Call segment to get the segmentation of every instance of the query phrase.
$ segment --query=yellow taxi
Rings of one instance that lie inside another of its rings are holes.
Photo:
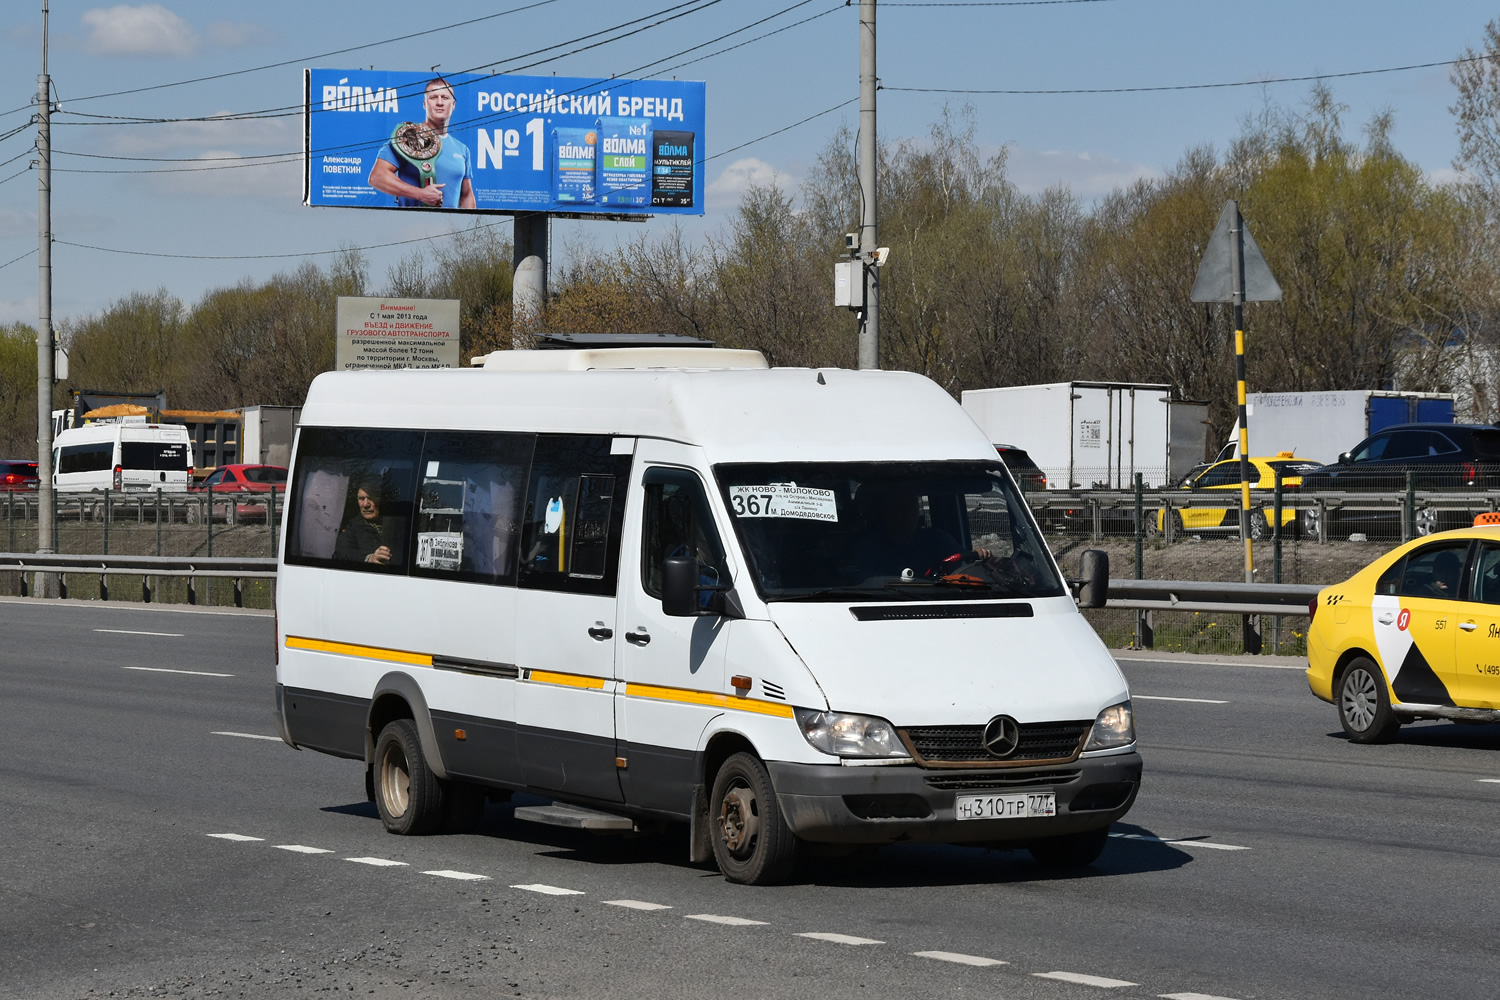
[[[1239,505],[1237,498],[1230,507],[1183,506],[1157,510],[1156,530],[1163,533],[1170,516],[1174,536],[1186,532],[1239,532]],[[1302,473],[1321,467],[1316,461],[1296,458],[1292,452],[1281,452],[1273,457],[1251,457],[1249,461],[1257,478],[1251,485],[1253,490],[1274,491],[1276,474],[1280,472],[1284,488],[1300,488]],[[1218,462],[1192,470],[1176,486],[1183,490],[1238,491],[1242,479],[1238,458]],[[1256,540],[1270,538],[1270,525],[1274,517],[1274,503],[1262,499],[1262,506],[1252,507],[1250,519],[1250,536]],[[1296,509],[1285,504],[1282,513],[1283,538],[1296,528]]]
[[[1449,719],[1461,722],[1500,722],[1500,514],[1481,514],[1473,527],[1421,537],[1388,552],[1347,580],[1323,589],[1309,607],[1312,617],[1307,638],[1309,687],[1315,696],[1336,706],[1342,727],[1354,743],[1389,742],[1403,723],[1420,719]]]

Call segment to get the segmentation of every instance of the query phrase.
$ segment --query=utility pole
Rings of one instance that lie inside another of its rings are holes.
[[[50,216],[51,200],[50,173],[50,80],[47,63],[49,0],[43,0],[42,10],[43,16],[41,71],[38,77],[38,131],[36,145],[38,156],[39,204],[38,254],[39,268],[39,321],[37,333],[37,403],[38,493],[39,502],[37,554],[52,554],[55,550],[55,513],[52,477],[52,404],[54,364],[54,335],[51,318],[52,275],[50,254],[52,239]],[[56,579],[52,574],[37,573],[36,596],[52,597],[57,595]]]
[[[860,0],[859,18],[860,66],[859,162],[858,175],[861,197],[861,217],[859,252],[864,285],[864,299],[861,330],[859,334],[857,367],[861,369],[879,369],[879,293],[878,270],[873,265],[877,243],[876,47],[876,0]]]

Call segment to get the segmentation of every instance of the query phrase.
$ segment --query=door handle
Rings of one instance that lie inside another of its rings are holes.
[[[640,632],[627,631],[624,637],[628,643],[639,646],[647,646],[651,640],[649,635],[644,628]]]
[[[587,630],[590,637],[598,641],[605,641],[612,638],[613,632],[604,622],[598,620],[595,625]]]
[[[1377,619],[1380,624],[1389,625],[1393,623],[1395,617],[1388,613],[1382,615]]]
[[[1461,622],[1458,627],[1462,630],[1467,631],[1475,631],[1478,627],[1477,623],[1470,621]]]

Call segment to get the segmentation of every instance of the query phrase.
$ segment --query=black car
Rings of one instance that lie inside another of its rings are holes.
[[[1024,449],[1005,444],[996,444],[995,448],[999,456],[1018,484],[1025,491],[1046,489],[1047,484],[1046,476]]]
[[[1407,490],[1409,479],[1417,491],[1481,491],[1500,486],[1500,426],[1429,423],[1397,425],[1374,434],[1340,456],[1339,461],[1302,474],[1302,491],[1338,491],[1399,494]],[[1398,529],[1402,510],[1396,506],[1363,510],[1337,506],[1329,508],[1327,532],[1331,538],[1372,527],[1385,533]],[[1462,526],[1472,521],[1472,512],[1424,506],[1417,509],[1415,529],[1419,535]],[[1314,522],[1305,522],[1304,530],[1315,530]]]

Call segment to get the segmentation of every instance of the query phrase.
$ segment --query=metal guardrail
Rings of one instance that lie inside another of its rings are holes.
[[[1175,581],[1111,579],[1107,607],[1123,609],[1221,613],[1252,615],[1309,615],[1309,605],[1324,585],[1239,583],[1200,581]]]
[[[197,604],[195,580],[201,578],[228,578],[234,580],[235,607],[243,607],[243,579],[275,579],[276,559],[262,557],[150,556],[115,554],[66,554],[0,553],[0,571],[20,572],[21,576],[21,596],[31,596],[26,574],[44,573],[97,575],[100,579],[101,599],[108,599],[107,577],[111,575],[138,575],[143,577],[142,600],[148,603],[153,599],[151,578],[165,576],[188,578],[188,604]],[[65,584],[61,596],[67,597]]]

